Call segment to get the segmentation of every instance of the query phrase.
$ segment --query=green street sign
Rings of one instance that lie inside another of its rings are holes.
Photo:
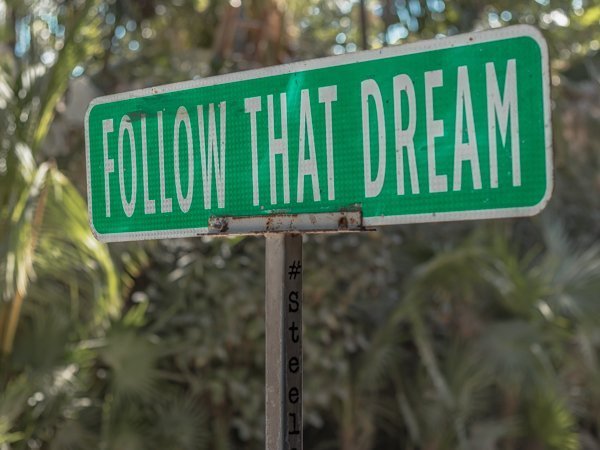
[[[273,219],[286,230],[316,230],[328,228],[326,221],[346,215],[363,227],[422,222],[525,216],[539,212],[550,198],[552,187],[551,129],[547,46],[540,33],[530,26],[514,27],[232,74],[103,97],[93,101],[85,117],[89,212],[92,229],[99,240],[112,241],[275,230]],[[238,228],[228,226],[239,221],[245,226]]]

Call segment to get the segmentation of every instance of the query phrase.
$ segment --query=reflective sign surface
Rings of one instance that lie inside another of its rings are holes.
[[[99,239],[107,241],[190,236],[209,233],[209,221],[221,217],[265,217],[280,214],[313,214],[360,210],[364,226],[531,215],[543,208],[552,190],[552,176],[547,47],[540,34],[531,27],[519,26],[498,30],[239,73],[103,97],[93,101],[86,116],[86,135],[89,209],[92,228]]]

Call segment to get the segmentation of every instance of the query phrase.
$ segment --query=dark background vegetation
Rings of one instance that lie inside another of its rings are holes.
[[[420,449],[425,450],[600,449],[600,4],[599,0],[365,0],[365,27],[361,27],[361,3],[357,0],[0,0],[0,449],[120,450],[255,449],[264,448],[264,239],[258,238],[167,240],[105,246],[93,239],[86,219],[83,118],[89,100],[98,95],[322,56],[522,23],[540,27],[550,45],[556,187],[545,213],[530,219],[389,227],[373,233],[305,237],[305,302],[305,449]]]

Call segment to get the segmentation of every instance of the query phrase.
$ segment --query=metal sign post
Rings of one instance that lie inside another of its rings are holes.
[[[266,417],[266,450],[302,450],[302,271],[302,238],[301,234],[279,233],[266,235],[266,308],[265,312],[266,334],[266,387],[265,391]]]

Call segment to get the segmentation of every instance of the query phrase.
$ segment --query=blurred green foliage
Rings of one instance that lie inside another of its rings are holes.
[[[370,48],[519,23],[538,25],[550,43],[551,56],[556,189],[546,213],[532,219],[391,227],[372,233],[305,237],[304,379],[305,447],[312,449],[600,449],[600,87],[600,2],[589,0],[365,0],[366,30],[360,26],[361,2],[354,0],[74,0],[0,0],[0,449],[255,449],[264,447],[264,242],[259,238],[171,240],[103,246],[89,232],[85,203],[82,115],[92,96],[307,58],[358,51],[364,36]]]

